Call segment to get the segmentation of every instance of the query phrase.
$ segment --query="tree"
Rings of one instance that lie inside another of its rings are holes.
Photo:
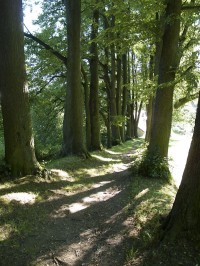
[[[84,142],[83,125],[83,93],[81,87],[81,66],[80,43],[80,36],[81,14],[81,0],[65,0],[67,27],[68,56],[67,65],[67,89],[66,96],[64,117],[63,128],[63,149],[62,151],[63,155],[77,154],[76,155],[86,154],[86,150]]]
[[[101,148],[100,135],[100,128],[99,107],[99,75],[98,71],[99,67],[98,56],[98,45],[95,39],[96,38],[97,38],[98,33],[99,15],[99,11],[95,6],[93,13],[93,21],[91,27],[91,31],[90,60],[90,77],[91,75],[90,82],[90,102],[89,100],[90,112],[91,140],[90,147],[88,147],[92,150],[100,150]],[[96,4],[98,4],[98,0],[96,0]]]
[[[200,230],[199,226],[200,222],[200,168],[199,160],[200,154],[200,95],[199,98],[198,105],[195,124],[194,131],[190,148],[186,164],[181,183],[176,196],[172,209],[165,222],[163,226],[164,230],[164,236],[168,238],[175,239],[179,239],[180,235],[188,236],[191,240],[195,239],[200,241]]]
[[[0,12],[0,33],[1,37],[0,46],[0,86],[2,110],[4,132],[5,150],[5,158],[6,162],[11,168],[11,175],[18,176],[35,173],[39,168],[39,164],[36,159],[35,155],[30,112],[29,106],[27,85],[26,80],[25,62],[24,53],[24,43],[23,26],[22,0],[12,0],[8,1],[0,0],[1,7]]]
[[[160,58],[155,51],[158,45],[163,52],[162,40],[167,39],[167,33],[163,34],[166,29],[172,27],[178,21],[173,13],[161,15],[165,10],[166,4],[170,5],[171,1],[151,1],[147,0],[141,1],[132,1],[107,0],[102,2],[97,0],[90,1],[82,0],[81,27],[81,61],[82,83],[85,94],[85,106],[82,110],[84,120],[81,123],[86,131],[87,149],[100,149],[100,130],[103,134],[107,128],[107,139],[108,146],[118,143],[128,137],[137,136],[137,124],[141,106],[147,103],[147,97],[151,98],[148,106],[151,114],[152,106],[152,99],[154,92],[156,77],[158,73]],[[63,99],[64,89],[68,86],[69,91],[65,101],[69,101],[66,105],[68,115],[74,117],[75,106],[71,107],[69,83],[67,85],[65,78],[67,71],[72,69],[68,61],[66,31],[63,1],[46,1],[42,0],[43,11],[37,22],[41,27],[41,32],[35,35],[25,34],[46,48],[42,49],[33,43],[27,51],[38,52],[39,56],[32,55],[30,72],[34,76],[33,88],[37,87],[45,99],[49,92],[52,105],[50,106],[53,114],[54,102],[59,110],[56,116],[59,122],[64,110]],[[191,46],[191,51],[187,55],[179,68],[174,81],[159,80],[158,88],[161,94],[168,89],[171,93],[180,80],[181,76],[190,66],[186,65],[193,52]],[[130,57],[130,49],[136,54],[136,63],[138,67],[133,78],[128,77],[133,76]],[[184,24],[188,16],[184,20],[181,14],[182,30],[179,39],[179,46],[181,43],[180,38],[185,39]],[[187,34],[184,47],[193,42],[192,36],[197,34]],[[194,24],[194,19],[189,18],[186,26]],[[138,47],[145,45],[145,56],[142,60],[143,51]],[[185,97],[187,93],[185,88],[185,93],[179,94],[178,99]],[[187,80],[193,80],[191,73],[187,76]],[[63,125],[70,128],[73,123],[71,122]],[[190,90],[190,96],[194,95],[196,91]],[[164,48],[170,50],[167,41]],[[153,70],[150,77],[150,64]],[[102,124],[102,118],[105,123],[105,128]],[[165,126],[169,123],[159,123]],[[76,121],[72,117],[70,121]],[[76,90],[72,89],[73,95]],[[163,17],[162,22],[159,16]],[[150,136],[149,129],[147,136]],[[78,108],[82,108],[79,103]],[[163,60],[166,66],[167,62]],[[161,62],[160,66],[164,66]]]
[[[170,0],[167,1],[165,17],[165,24],[164,33],[162,39],[162,48],[159,62],[158,79],[158,88],[156,92],[152,121],[152,126],[151,130],[149,148],[148,148],[150,153],[154,153],[156,151],[162,158],[167,157],[168,153],[168,148],[171,129],[172,118],[173,102],[174,83],[177,66],[177,57],[178,45],[180,29],[180,17],[182,4],[181,0],[174,1]]]

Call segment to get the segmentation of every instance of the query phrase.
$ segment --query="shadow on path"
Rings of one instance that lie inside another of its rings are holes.
[[[126,170],[101,176],[95,177],[95,184],[87,190],[78,192],[71,194],[64,190],[65,182],[44,183],[41,191],[51,190],[51,195],[45,201],[22,205],[15,201],[11,202],[9,205],[2,202],[3,207],[8,209],[6,215],[1,215],[0,226],[11,226],[15,229],[5,239],[0,242],[0,266],[19,265],[23,266],[28,265],[100,265],[104,266],[111,265],[122,265],[126,257],[126,252],[131,242],[129,235],[130,225],[129,227],[128,207],[130,200],[130,195],[129,186],[131,179],[131,173],[129,169]],[[19,184],[15,190],[18,191],[25,191],[27,184]],[[32,188],[32,192],[39,191],[41,184],[37,184]],[[1,190],[1,195],[13,191],[13,188]],[[20,217],[25,217],[23,221]]]

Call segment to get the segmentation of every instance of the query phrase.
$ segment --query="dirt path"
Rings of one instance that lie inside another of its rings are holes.
[[[130,233],[133,227],[132,217],[129,217],[128,207],[130,199],[130,191],[131,173],[129,169],[131,161],[128,154],[115,156],[123,161],[119,164],[114,164],[106,175],[91,177],[96,179],[93,186],[83,191],[79,191],[72,193],[60,188],[51,189],[51,197],[38,205],[38,210],[42,208],[48,215],[48,219],[40,221],[40,217],[38,215],[38,230],[30,234],[17,236],[18,247],[13,246],[9,249],[4,247],[5,251],[4,256],[0,261],[0,265],[4,266],[15,265],[35,265],[39,266],[68,265],[76,266],[81,265],[122,266],[126,258],[127,252],[131,244]],[[12,240],[7,245],[11,245]]]

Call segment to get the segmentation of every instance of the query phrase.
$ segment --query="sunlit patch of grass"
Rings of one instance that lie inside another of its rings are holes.
[[[14,230],[13,229],[13,225],[9,224],[5,224],[2,226],[0,226],[0,244],[2,240],[3,241],[9,238],[11,234],[11,232],[12,234]]]
[[[22,204],[27,204],[25,203],[33,204],[35,202],[37,195],[33,193],[21,192],[18,192],[14,193],[9,193],[1,197],[5,200],[9,202],[13,200],[18,202]]]
[[[132,149],[134,145],[139,145],[137,140],[133,141],[129,141],[124,144],[114,147],[110,150],[97,151],[92,153],[92,158],[86,159],[74,156],[57,159],[46,163],[45,167],[50,170],[50,175],[45,178],[37,176],[28,176],[0,183],[0,241],[6,245],[8,242],[10,246],[20,245],[16,238],[23,236],[24,237],[34,235],[38,232],[42,232],[49,220],[49,213],[53,211],[55,207],[52,202],[63,197],[90,189],[97,188],[104,186],[108,183],[114,181],[110,177],[104,180],[103,176],[111,173],[125,170],[128,165],[123,169],[123,154],[130,151],[130,156],[132,156]],[[85,198],[85,205],[88,205],[87,198]],[[98,193],[96,197],[101,197]]]
[[[144,177],[134,176],[131,188],[131,195],[130,204],[128,210],[132,215],[134,223],[134,230],[131,235],[134,239],[134,244],[131,250],[127,252],[127,260],[130,260],[131,255],[134,261],[136,261],[142,253],[145,248],[151,245],[152,241],[156,239],[160,225],[160,219],[168,214],[172,206],[177,190],[174,184],[169,184],[163,180],[143,178]]]
[[[105,149],[105,153],[106,151],[108,154],[115,155],[119,155],[123,153],[119,152],[115,152],[111,150]]]
[[[119,156],[135,147],[139,147],[144,141],[141,139],[137,139],[135,140],[131,140],[124,143],[120,145],[115,146],[110,149],[105,149],[101,151],[96,151],[91,153],[91,159],[86,159],[74,156],[70,156],[51,161],[46,164],[47,169],[61,169],[67,173],[68,175],[76,180],[80,180],[81,178],[86,176],[91,177],[96,174],[95,169],[98,169],[98,173],[103,175],[107,173],[111,169],[113,164],[121,163],[122,159]]]
[[[120,162],[119,158],[117,161],[117,159],[107,158],[106,158],[102,156],[93,154],[92,157],[93,157],[102,161],[109,162],[116,162],[116,161]]]

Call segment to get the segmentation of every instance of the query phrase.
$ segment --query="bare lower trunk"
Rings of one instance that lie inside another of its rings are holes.
[[[153,103],[153,98],[152,95],[149,99],[148,103],[146,107],[147,118],[146,123],[146,130],[145,141],[149,142],[150,140],[150,135],[152,123],[152,119]]]
[[[119,126],[116,123],[117,112],[116,95],[116,89],[115,87],[116,83],[115,70],[116,66],[115,61],[115,48],[113,44],[111,47],[111,79],[110,98],[110,111],[111,121],[112,139],[112,145],[116,145],[120,144],[121,141],[120,134]]]
[[[163,237],[174,239],[178,239],[182,235],[187,237],[190,239],[200,240],[200,226],[199,228],[200,220],[200,163],[199,165],[200,152],[200,97],[199,99],[197,113],[195,124],[194,132],[189,152],[187,161],[183,175],[181,184],[177,193],[176,198],[171,211],[164,225],[165,232]]]
[[[100,150],[101,148],[100,135],[100,129],[99,108],[99,79],[98,68],[99,64],[98,59],[98,47],[96,41],[93,40],[97,37],[98,29],[99,11],[94,9],[93,14],[93,20],[91,36],[91,40],[92,42],[90,48],[91,55],[90,64],[90,72],[91,76],[90,89],[90,109],[91,131],[91,144],[90,149],[93,150]]]
[[[65,0],[66,11],[67,15],[67,24],[68,58],[67,67],[67,87],[65,105],[64,119],[63,126],[63,149],[62,151],[63,155],[67,155],[74,154],[76,155],[87,154],[84,141],[83,126],[83,94],[81,86],[81,74],[80,41],[80,34],[81,12],[81,0]]]
[[[0,32],[1,36],[0,47],[0,85],[2,109],[4,131],[5,147],[5,158],[6,162],[11,168],[11,173],[16,176],[35,173],[39,169],[39,165],[36,159],[35,155],[30,112],[28,97],[28,91],[26,83],[25,61],[24,56],[24,38],[22,24],[23,19],[22,12],[22,0],[11,0],[9,1],[1,1],[0,18]]]

